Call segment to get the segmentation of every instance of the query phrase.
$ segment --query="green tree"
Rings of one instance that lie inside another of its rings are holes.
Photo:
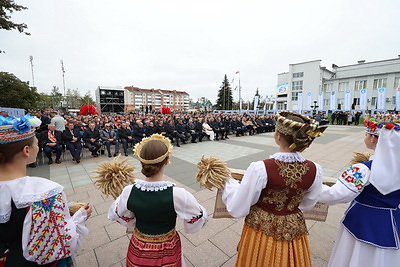
[[[11,14],[15,11],[19,11],[27,9],[28,8],[21,5],[17,5],[13,0],[0,0],[0,29],[7,30],[17,30],[21,33],[25,33],[26,35],[30,35],[30,33],[26,32],[27,26],[25,23],[14,23],[11,19]],[[5,52],[0,50],[0,54],[1,53]]]
[[[53,86],[50,96],[51,100],[51,105],[49,105],[53,108],[62,106],[61,105],[61,101],[63,100],[63,97],[61,93],[60,92],[59,88],[57,86]]]
[[[216,104],[217,109],[222,110],[231,110],[233,106],[233,99],[231,87],[226,74],[225,73],[224,79],[221,86],[219,91],[218,92],[218,96]]]
[[[93,100],[91,96],[90,91],[87,91],[85,95],[81,98],[80,103],[81,106],[86,105],[95,105],[95,101]]]
[[[40,99],[40,95],[37,91],[36,87],[30,87],[28,83],[22,81],[13,74],[6,72],[0,72],[0,106],[6,107],[28,109],[32,109],[36,108],[38,103]]]

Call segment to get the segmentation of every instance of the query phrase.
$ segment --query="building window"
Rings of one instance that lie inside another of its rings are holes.
[[[396,96],[392,96],[392,104],[395,105],[396,105]]]
[[[293,73],[293,78],[298,78],[303,77],[304,73],[303,72],[299,72],[297,73]]]
[[[292,84],[292,91],[302,91],[303,87],[303,81],[293,81]]]
[[[360,98],[354,98],[353,100],[353,104],[356,105],[360,105]]]
[[[396,77],[394,83],[394,87],[395,89],[400,88],[400,77]]]
[[[338,106],[340,104],[342,107],[344,104],[344,98],[338,98],[337,101]]]
[[[376,106],[376,97],[372,97],[371,100],[371,106]]]
[[[323,90],[325,92],[331,92],[333,88],[333,83],[326,83],[325,85],[324,83]]]
[[[367,87],[367,80],[358,80],[360,81],[355,81],[355,85],[354,90],[359,90],[366,89]]]
[[[385,78],[381,78],[383,79],[374,79],[373,88],[375,90],[379,88],[386,88],[387,84],[387,79]]]
[[[100,94],[103,95],[107,94],[106,93],[104,90],[100,90]]]
[[[290,93],[292,94],[292,101],[297,101],[298,99],[298,93],[300,92],[297,91],[295,92]]]
[[[330,106],[330,99],[324,99],[324,106]]]
[[[339,85],[338,91],[343,92],[349,88],[349,82],[340,82]]]

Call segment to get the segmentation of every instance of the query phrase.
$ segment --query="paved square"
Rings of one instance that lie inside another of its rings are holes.
[[[177,228],[181,237],[184,254],[187,266],[207,267],[222,266],[234,266],[236,255],[236,250],[243,224],[243,219],[212,219],[216,192],[200,188],[194,180],[196,173],[196,165],[203,155],[213,155],[226,161],[229,167],[236,168],[246,168],[252,161],[261,160],[278,151],[273,138],[273,133],[265,133],[260,135],[239,137],[231,136],[229,140],[219,141],[206,141],[194,144],[190,143],[175,148],[171,160],[171,164],[165,169],[166,179],[172,181],[191,192],[207,210],[210,216],[208,224],[198,233],[192,235],[182,232],[182,222],[178,219]],[[125,228],[114,222],[109,221],[106,216],[109,207],[113,200],[102,195],[93,184],[93,172],[98,164],[110,159],[103,155],[97,158],[91,158],[87,152],[79,165],[73,162],[68,152],[63,154],[63,164],[47,166],[47,160],[40,156],[39,167],[27,170],[29,174],[48,178],[63,185],[69,201],[89,202],[94,207],[92,216],[87,222],[90,233],[76,259],[77,267],[116,266],[125,266],[125,258],[130,236],[126,234]],[[305,157],[318,163],[324,168],[324,176],[337,177],[349,166],[349,162],[354,152],[363,152],[368,151],[363,144],[364,130],[362,126],[335,126],[328,127],[325,134],[303,153]],[[326,222],[307,221],[312,256],[313,266],[326,266],[328,261],[339,224],[347,205],[343,204],[330,207],[328,217]],[[128,162],[136,168],[135,175],[141,178],[139,161],[131,156],[133,151],[129,151]]]

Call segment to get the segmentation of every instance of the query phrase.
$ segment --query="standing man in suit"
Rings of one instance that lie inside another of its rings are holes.
[[[84,132],[83,138],[85,142],[86,145],[92,153],[93,158],[94,157],[98,157],[99,156],[98,151],[101,147],[100,138],[100,133],[98,129],[96,129],[96,125],[94,122],[90,122],[92,123],[89,123],[89,128],[87,128]]]
[[[81,136],[79,128],[75,127],[74,123],[70,122],[67,124],[67,128],[63,133],[63,139],[66,144],[66,145],[72,156],[73,160],[77,162],[78,163],[80,163],[82,146],[81,141]]]
[[[104,143],[105,143],[108,154],[108,157],[112,157],[110,149],[111,145],[113,145],[115,146],[115,150],[114,157],[116,157],[119,153],[119,143],[117,139],[116,132],[112,129],[111,128],[109,123],[107,123],[106,122],[105,127],[100,133],[100,137]]]
[[[48,131],[44,131],[40,134],[39,143],[48,159],[48,163],[49,165],[53,163],[52,156],[52,152],[56,152],[56,157],[55,162],[58,164],[62,163],[61,162],[60,158],[62,153],[62,132],[58,131],[55,130],[55,125],[53,124],[49,124],[48,127]]]

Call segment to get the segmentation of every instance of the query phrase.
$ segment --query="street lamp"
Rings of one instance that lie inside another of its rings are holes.
[[[317,101],[314,101],[314,105],[310,107],[313,108],[313,116],[317,115],[316,114],[316,109],[320,106],[317,105]]]

